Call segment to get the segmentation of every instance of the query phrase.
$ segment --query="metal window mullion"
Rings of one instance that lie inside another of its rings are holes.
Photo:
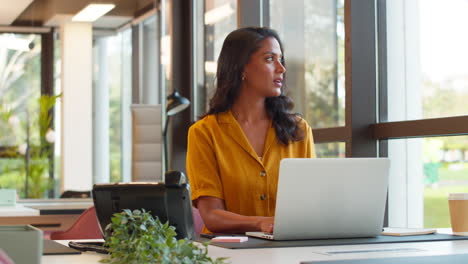
[[[351,157],[378,157],[378,152],[377,141],[372,136],[370,125],[375,123],[377,119],[376,107],[377,97],[376,87],[378,79],[377,71],[376,32],[376,0],[361,0],[359,1],[349,1],[350,15],[350,31],[351,72],[352,77],[351,82],[351,127],[352,131],[351,152]]]
[[[263,22],[262,26],[265,27],[270,27],[270,1],[272,0],[262,0],[262,16]]]
[[[384,122],[388,122],[388,103],[387,99],[388,95],[387,76],[387,26],[386,22],[387,18],[386,13],[386,0],[377,0],[377,12],[378,56],[378,123]],[[388,157],[388,140],[379,140],[379,157]]]
[[[268,7],[268,4],[263,4],[268,0],[238,0],[238,28],[247,27],[261,27],[269,24],[264,24],[265,20],[270,19],[264,17],[270,13],[267,10],[264,14],[264,6]]]
[[[141,89],[141,36],[140,25],[133,25],[132,28],[132,85],[132,103],[136,104],[141,103],[141,96],[142,98]]]
[[[386,4],[386,0],[377,0],[377,16],[376,20],[377,34],[377,54],[378,62],[377,66],[378,76],[378,95],[377,100],[378,122],[386,122],[388,119],[388,109],[387,98],[388,94],[387,77],[387,27]],[[388,157],[388,140],[378,140],[378,153],[379,157]],[[389,216],[388,194],[387,197],[384,215],[384,221],[383,226],[388,226]]]
[[[54,31],[52,30],[47,33],[41,34],[41,95],[54,95]],[[54,183],[54,170],[55,166],[54,161],[54,149],[55,151],[54,143],[51,143],[49,147],[50,147],[49,160],[49,180]],[[50,120],[51,128],[53,128],[54,120],[54,106],[49,110],[48,115],[50,116]],[[54,188],[50,188],[48,194],[48,198],[54,198]]]
[[[204,20],[205,1],[193,1],[191,6],[192,18],[191,23],[192,33],[191,37],[192,59],[194,62],[191,69],[192,77],[191,82],[192,92],[192,102],[191,106],[192,110],[191,115],[191,122],[195,122],[204,112],[206,103],[204,82],[205,84],[204,67],[205,58],[204,45],[205,41],[204,40],[205,33]]]

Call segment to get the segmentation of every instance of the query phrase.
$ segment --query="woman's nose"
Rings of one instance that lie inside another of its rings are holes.
[[[284,73],[286,72],[286,68],[284,66],[281,62],[277,62],[277,72]]]

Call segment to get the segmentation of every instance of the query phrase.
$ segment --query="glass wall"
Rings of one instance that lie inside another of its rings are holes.
[[[392,163],[389,196],[390,221],[416,227],[449,228],[450,224],[447,198],[449,193],[468,192],[468,144],[468,136],[453,136],[451,137],[436,137],[417,139],[407,139],[389,140],[389,156]],[[408,212],[407,220],[400,216],[403,210]]]
[[[284,53],[287,71],[286,76],[286,82],[287,88],[295,103],[295,111],[302,113],[306,119],[313,128],[344,126],[345,122],[345,89],[344,82],[345,78],[344,65],[344,0],[292,0],[286,1],[270,0],[270,24],[272,28],[277,30],[284,45]]]
[[[224,40],[229,33],[237,28],[237,0],[205,0],[204,20],[205,28],[205,42],[205,60],[204,64],[205,70],[205,74],[204,79],[205,81],[206,111],[208,108],[209,99],[214,95],[216,68],[217,70],[217,62]]]
[[[48,191],[54,187],[53,171],[53,146],[55,139],[55,132],[49,118],[49,111],[54,105],[57,98],[49,96],[41,96],[41,34],[23,34],[1,33],[0,38],[0,188],[7,188],[16,189],[19,197],[24,198],[42,198],[47,196]]]
[[[131,167],[131,119],[130,106],[132,102],[132,27],[119,32],[115,35],[98,38],[96,42],[101,47],[95,54],[95,89],[104,90],[104,92],[100,91],[94,105],[95,110],[95,126],[101,126],[101,130],[95,130],[95,148],[102,150],[101,156],[106,158],[102,162],[107,163],[108,169],[98,169],[107,165],[95,164],[95,182],[109,182],[130,181]],[[148,82],[143,82],[142,85],[147,84],[152,89],[140,89],[143,93],[144,97],[151,97],[149,93],[153,94],[152,102],[147,101],[143,103],[154,103],[158,93],[157,84],[150,80],[149,75],[155,75],[149,71],[143,74]],[[148,55],[145,63],[153,66],[148,66],[149,69],[155,69],[155,61],[149,61],[152,56]],[[155,40],[149,40],[143,44],[149,49],[149,45],[155,43]],[[108,113],[105,116],[101,116],[97,113],[100,109]],[[95,162],[99,163],[99,150],[97,150]],[[99,139],[101,133],[106,136]],[[106,104],[105,108],[98,104]],[[106,174],[108,175],[99,175],[99,173]],[[146,36],[141,39],[147,39]],[[108,147],[104,146],[108,143]],[[147,54],[155,51],[145,53]]]
[[[55,134],[56,138],[54,144],[55,145],[54,152],[54,192],[53,197],[59,197],[61,188],[61,148],[62,150],[61,143],[62,134],[61,127],[61,118],[62,100],[57,100],[54,109],[54,122]],[[57,95],[62,93],[61,88],[61,73],[62,69],[61,64],[61,45],[60,38],[56,32],[54,35],[54,42],[53,67],[54,93]]]
[[[397,0],[386,2],[387,18],[387,87],[388,121],[407,121],[458,116],[467,114],[466,102],[468,98],[468,69],[462,65],[468,58],[468,53],[465,48],[468,44],[468,38],[462,33],[468,25],[468,18],[464,15],[468,10],[468,2],[461,0],[454,0],[443,2],[432,0]],[[466,168],[467,164],[467,137],[458,136],[442,137],[434,134],[429,138],[388,140],[388,154],[392,161],[389,192],[389,225],[394,226],[423,227],[449,227],[449,214],[447,206],[447,197],[450,192],[467,192],[465,185],[468,176]],[[426,131],[427,135],[432,131]]]
[[[141,48],[142,52],[141,57],[142,63],[141,61],[142,69],[141,73],[142,81],[142,103],[147,104],[159,104],[160,100],[160,95],[158,85],[158,63],[159,61],[157,57],[159,53],[158,37],[158,26],[156,16],[154,15],[140,23],[142,38],[142,43]]]
[[[343,142],[334,142],[332,143],[323,143],[315,144],[315,147],[317,158],[337,158],[335,157],[344,158],[345,156],[345,143]]]
[[[130,182],[131,180],[132,139],[131,118],[131,114],[130,107],[132,103],[132,76],[129,74],[121,74],[120,77],[121,85],[120,98],[121,130],[120,139],[116,138],[111,144],[117,144],[120,140],[121,148],[121,181],[126,182]],[[122,64],[120,66],[121,73],[128,73],[132,72],[132,33],[130,29],[127,29],[119,33],[121,36],[121,60]]]
[[[465,49],[468,45],[468,36],[462,34],[468,26],[468,18],[465,14],[468,10],[468,2],[463,0],[440,1],[434,0],[412,0],[410,1],[387,1],[388,19],[387,25],[388,29],[389,71],[389,121],[394,121],[444,117],[468,114],[468,109],[465,104],[468,100],[468,68],[464,65],[468,58],[468,53]]]
[[[159,62],[157,57],[159,53],[157,15],[152,15],[135,26],[119,31],[114,35],[96,38],[96,42],[100,47],[95,55],[95,90],[101,90],[95,98],[95,127],[101,126],[100,130],[95,130],[95,162],[94,166],[95,174],[94,182],[108,182],[131,181],[131,155],[132,151],[131,114],[130,107],[132,103],[145,104],[160,104],[161,91],[158,80]],[[135,49],[132,44],[135,36],[138,36],[139,47]],[[133,89],[138,90],[139,98],[132,100]],[[140,72],[133,71],[134,63],[138,63]],[[108,113],[101,117],[98,113],[100,109]],[[109,165],[100,164],[100,157],[106,157],[102,162]],[[133,78],[137,78],[139,82],[132,82]],[[98,134],[108,135],[100,138]],[[136,30],[138,34],[131,33]],[[108,104],[103,108],[102,104]],[[139,60],[134,60],[135,56]],[[131,75],[136,72],[136,76]]]
[[[109,76],[120,76],[120,78],[110,78],[112,79],[109,83],[109,137],[110,145],[109,143],[110,159],[110,182],[116,182],[121,181],[122,177],[122,127],[122,106],[123,78],[128,77],[128,75],[124,73],[122,68],[124,57],[123,49],[124,45],[123,33],[120,33],[108,40],[109,46],[109,51],[107,55],[109,70]]]

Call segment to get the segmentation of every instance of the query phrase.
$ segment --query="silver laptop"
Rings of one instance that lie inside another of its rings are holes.
[[[318,158],[316,159],[283,159],[280,164],[275,220],[273,233],[247,232],[246,235],[275,240],[321,239],[332,238],[343,238],[374,237],[379,235],[382,231],[387,192],[390,161],[386,158]]]

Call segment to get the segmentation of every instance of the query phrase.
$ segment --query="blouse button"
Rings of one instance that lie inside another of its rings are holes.
[[[260,174],[261,177],[265,177],[266,176],[266,172],[265,171],[261,171]]]
[[[265,194],[261,194],[260,197],[261,200],[266,200],[267,199],[267,195]]]

